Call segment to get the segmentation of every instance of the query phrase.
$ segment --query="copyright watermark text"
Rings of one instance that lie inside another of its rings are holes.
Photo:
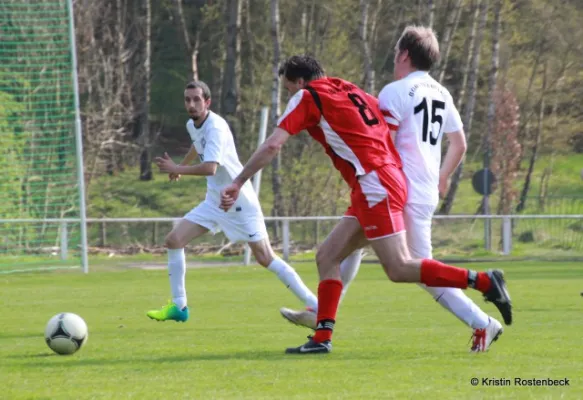
[[[570,379],[568,378],[557,379],[545,378],[535,378],[533,379],[516,377],[514,378],[482,378],[474,377],[469,380],[472,386],[496,387],[497,386],[516,386],[533,387],[542,386],[546,387],[561,386],[570,386]]]

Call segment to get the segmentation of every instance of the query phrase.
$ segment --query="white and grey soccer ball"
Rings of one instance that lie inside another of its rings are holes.
[[[68,355],[76,352],[87,342],[88,336],[88,329],[84,320],[78,315],[71,313],[59,313],[49,320],[45,329],[45,339],[48,346],[56,353],[62,355]]]

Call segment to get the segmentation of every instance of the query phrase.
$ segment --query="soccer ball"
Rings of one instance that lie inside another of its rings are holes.
[[[88,337],[88,329],[84,320],[76,314],[70,313],[59,313],[49,320],[45,329],[45,339],[48,346],[56,353],[62,355],[72,354],[79,350],[86,342]]]

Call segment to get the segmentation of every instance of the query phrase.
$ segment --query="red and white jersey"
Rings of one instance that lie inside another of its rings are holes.
[[[396,132],[395,145],[401,158],[408,185],[408,203],[437,205],[439,201],[438,185],[441,160],[441,147],[442,133],[450,133],[462,130],[463,126],[461,119],[448,90],[436,81],[425,71],[415,71],[404,78],[385,86],[379,94],[379,105],[384,116],[391,129]]]
[[[286,110],[279,119],[277,126],[293,135],[305,130],[322,145],[335,166],[349,185],[353,187],[359,177],[388,164],[401,166],[400,158],[390,138],[389,129],[378,107],[378,100],[351,83],[337,78],[324,77],[310,82],[307,88],[299,91],[289,100]]]

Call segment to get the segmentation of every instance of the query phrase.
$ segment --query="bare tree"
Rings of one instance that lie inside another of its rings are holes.
[[[241,22],[241,0],[228,0],[226,10],[228,18],[226,40],[226,54],[223,75],[223,82],[221,94],[221,111],[226,120],[228,121],[236,141],[239,131],[236,116],[239,104],[240,78],[240,56],[241,40],[240,36]]]
[[[463,114],[462,119],[467,140],[469,141],[471,134],[471,129],[475,102],[477,94],[477,87],[479,71],[480,57],[480,50],[488,13],[488,0],[478,0],[480,5],[479,10],[480,18],[472,54],[471,67],[468,76],[468,99]],[[448,214],[451,210],[462,175],[464,163],[462,162],[453,174],[450,187],[440,208],[439,213]]]
[[[480,12],[480,2],[483,0],[472,0],[472,9],[471,14],[473,14],[472,21],[472,26],[464,48],[464,54],[467,56],[462,70],[462,80],[458,88],[456,107],[461,110],[461,109],[464,104],[466,93],[468,78],[473,58],[476,39],[476,34],[478,29]]]
[[[281,89],[278,70],[279,71],[281,52],[280,45],[280,23],[279,0],[271,0],[271,35],[273,47],[272,70],[271,107],[270,117],[271,119],[271,126],[275,128],[280,112],[280,105]],[[274,199],[272,214],[274,216],[282,216],[284,207],[283,204],[281,174],[280,176],[281,152],[272,160],[272,188]],[[275,230],[274,234],[277,239],[278,233],[277,224],[275,224]]]
[[[545,100],[547,88],[547,70],[548,62],[545,60],[543,64],[543,70],[542,85],[539,103],[539,108],[537,126],[531,150],[531,154],[528,167],[520,197],[516,209],[517,212],[522,212],[526,206],[526,202],[531,183],[533,170],[538,156],[539,148],[543,131],[543,122],[545,114]]]
[[[433,28],[435,15],[435,5],[434,0],[427,0],[428,19],[427,23],[430,28]]]
[[[462,9],[462,0],[455,0],[454,9],[452,10],[448,10],[445,31],[440,46],[442,54],[438,67],[437,77],[439,82],[442,83],[444,79],[446,70],[453,41],[453,38],[457,29]]]
[[[153,140],[151,133],[149,119],[149,111],[151,87],[151,33],[152,19],[151,0],[144,0],[146,18],[145,25],[145,53],[143,69],[144,71],[143,87],[144,91],[140,116],[140,122],[139,126],[142,145],[142,149],[140,157],[140,180],[151,180],[153,176],[152,173],[152,150]]]
[[[198,28],[198,23],[195,28],[194,40],[187,26],[182,4],[182,0],[174,0],[175,12],[179,21],[183,39],[189,54],[192,72],[192,80],[199,80],[198,67],[198,56],[200,44],[200,33],[201,29]]]
[[[362,48],[364,63],[364,75],[363,79],[364,83],[364,90],[368,93],[374,93],[375,87],[375,72],[372,63],[372,58],[368,36],[368,17],[370,0],[360,0],[360,7],[361,17],[359,21],[359,36]]]

